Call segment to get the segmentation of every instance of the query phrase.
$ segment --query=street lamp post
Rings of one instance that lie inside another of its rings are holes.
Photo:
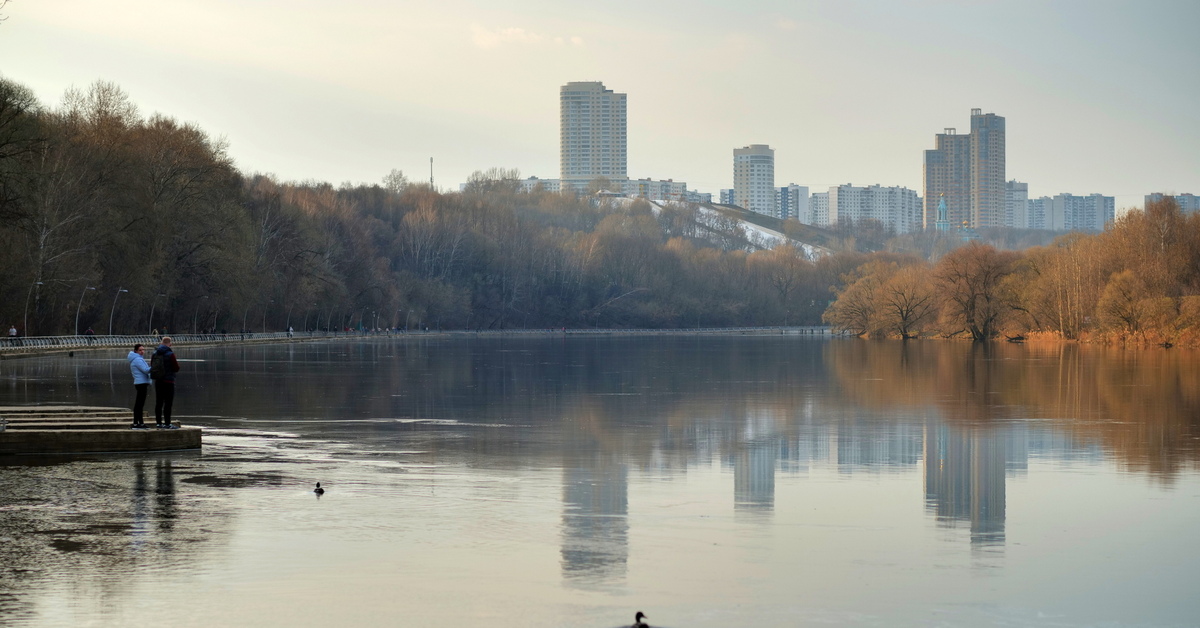
[[[156,302],[157,298],[162,297],[166,297],[166,295],[161,293],[156,295],[152,301],[152,308],[150,312],[149,320],[148,325],[148,334],[152,333],[153,329],[152,320],[153,322],[153,315],[155,310]]]
[[[29,337],[28,318],[28,309],[29,301],[32,295],[35,286],[40,286],[45,284],[40,281],[35,281],[31,286],[27,296],[27,300],[25,306],[23,329],[23,335]]]
[[[77,306],[77,313],[75,319],[75,335],[78,336],[79,334],[78,328],[79,324],[79,318],[82,301],[84,296],[88,290],[96,290],[96,288],[88,286],[83,289],[79,302]]]
[[[412,311],[413,310],[409,309],[405,320],[405,332],[407,333],[409,330],[409,320],[411,316]]]
[[[128,290],[119,287],[116,293],[115,292],[114,303],[112,309],[110,312],[110,316],[109,335],[113,335],[113,322],[115,314],[115,309],[118,300],[121,293],[127,293]]]

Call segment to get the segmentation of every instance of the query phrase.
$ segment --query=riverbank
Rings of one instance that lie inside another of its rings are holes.
[[[410,339],[441,336],[446,337],[544,336],[551,335],[620,336],[636,335],[649,336],[690,335],[728,336],[769,335],[828,337],[840,336],[827,326],[798,326],[788,327],[693,328],[687,329],[568,329],[444,330],[399,332],[395,331],[361,332],[276,332],[233,334],[189,334],[171,335],[175,347],[217,346],[235,344],[272,344],[372,338]],[[130,349],[138,343],[151,347],[157,346],[162,337],[157,335],[58,336],[0,339],[0,360],[65,354],[72,355],[76,352],[121,349]]]
[[[63,354],[72,354],[76,352],[121,349],[130,349],[138,343],[151,347],[157,346],[161,342],[162,335],[119,335],[83,336],[55,336],[0,339],[0,360]],[[216,346],[234,344],[248,344],[302,342],[361,336],[357,333],[315,332],[268,332],[262,333],[228,334],[189,334],[171,335],[175,346]]]

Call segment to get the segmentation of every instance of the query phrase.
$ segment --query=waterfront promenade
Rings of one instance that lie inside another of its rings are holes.
[[[354,338],[406,338],[436,336],[460,337],[473,336],[588,335],[797,335],[821,337],[834,335],[828,326],[790,326],[784,327],[708,327],[663,329],[625,329],[553,328],[485,330],[387,330],[229,333],[221,334],[170,334],[176,346],[214,346],[251,343],[282,343]],[[162,336],[148,335],[91,335],[12,337],[0,338],[0,359],[71,353],[78,351],[130,348],[138,342],[152,348],[159,344]]]

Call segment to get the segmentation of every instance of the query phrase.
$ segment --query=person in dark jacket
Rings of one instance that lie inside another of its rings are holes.
[[[164,336],[152,359],[152,371],[154,360],[162,360],[162,372],[155,380],[155,406],[156,428],[178,429],[178,425],[173,425],[171,417],[175,387],[176,374],[180,368],[175,355],[171,348],[172,340],[169,336]]]

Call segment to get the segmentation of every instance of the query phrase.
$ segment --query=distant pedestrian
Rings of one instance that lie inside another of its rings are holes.
[[[14,325],[12,326],[11,326],[8,332],[8,336],[11,338],[15,338],[18,334],[17,330]]]
[[[171,348],[172,340],[169,336],[164,336],[161,341],[161,345],[155,350],[151,360],[151,376],[154,380],[156,397],[155,404],[156,428],[178,429],[173,423],[171,417],[175,388],[176,374],[180,368],[176,357]]]
[[[135,344],[133,350],[127,356],[130,366],[136,395],[133,410],[133,429],[146,429],[143,419],[143,412],[146,399],[151,380],[150,375],[151,369],[144,359],[145,346],[141,344]]]

